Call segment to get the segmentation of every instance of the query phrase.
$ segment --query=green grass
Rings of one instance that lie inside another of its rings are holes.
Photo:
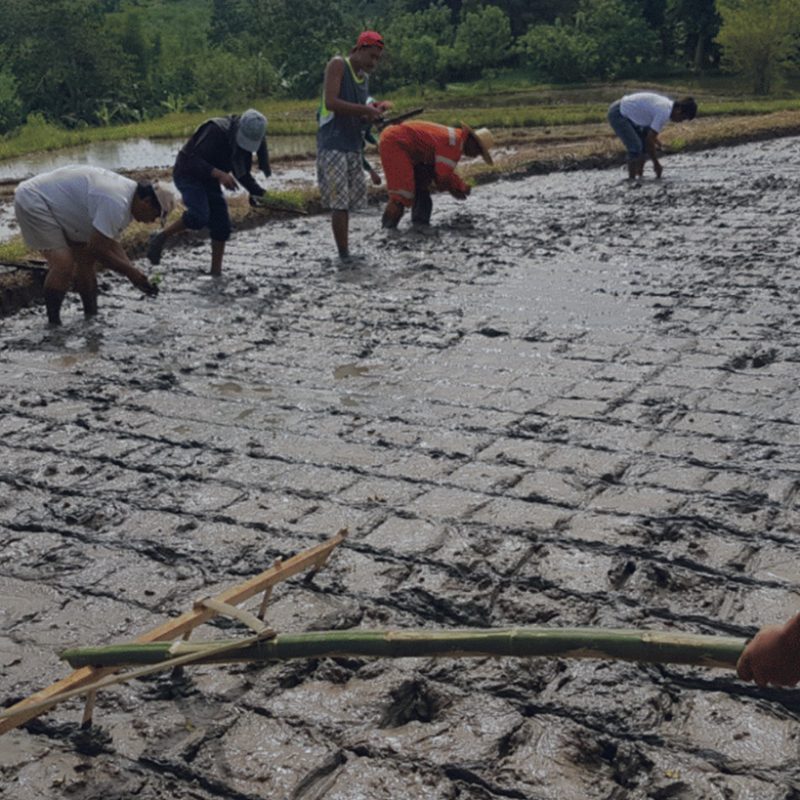
[[[605,122],[608,104],[624,94],[641,90],[657,91],[673,96],[692,95],[697,99],[702,116],[753,115],[800,109],[800,87],[786,87],[782,96],[760,97],[750,95],[732,76],[720,75],[698,77],[686,76],[656,81],[624,81],[613,83],[604,82],[561,85],[531,82],[517,72],[501,76],[488,87],[486,81],[449,85],[444,89],[425,89],[423,93],[406,90],[394,94],[398,111],[420,105],[426,107],[425,118],[443,122],[452,122],[461,119],[474,124],[498,127],[527,127],[569,125]]]
[[[263,197],[263,201],[269,204],[273,204],[277,207],[284,207],[299,210],[304,210],[308,204],[309,196],[309,191],[305,189],[290,189],[278,191],[266,191]]]
[[[693,94],[698,100],[701,116],[759,115],[782,111],[800,110],[800,94],[787,93],[779,97],[759,98],[742,92],[741,87],[726,76],[695,78],[691,76],[655,82],[629,82],[566,85],[532,84],[516,73],[501,76],[489,86],[485,81],[450,85],[446,89],[404,90],[388,97],[395,101],[394,114],[422,105],[425,119],[451,124],[464,120],[474,126],[501,128],[551,127],[605,122],[608,103],[623,94],[639,89],[661,91],[672,95]],[[141,138],[186,138],[204,119],[227,112],[220,110],[208,110],[201,112],[174,113],[157,119],[124,125],[66,130],[47,123],[39,117],[33,117],[17,134],[0,139],[0,161],[37,151],[52,150],[94,142]],[[315,100],[260,100],[251,104],[268,115],[270,135],[306,135],[315,133]]]
[[[0,161],[33,152],[53,150],[101,141],[113,141],[140,138],[186,138],[207,118],[229,113],[218,109],[200,112],[173,113],[157,119],[129,124],[67,130],[51,124],[34,114],[19,131],[0,140]],[[314,116],[315,104],[310,101],[292,101],[253,102],[253,106],[267,115],[269,123],[268,131],[270,135],[314,134],[316,127]]]
[[[25,260],[30,254],[28,249],[21,238],[22,237],[16,236],[8,241],[0,242],[0,262],[12,262]]]

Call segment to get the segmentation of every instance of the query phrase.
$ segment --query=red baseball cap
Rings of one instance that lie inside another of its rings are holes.
[[[359,36],[356,45],[357,48],[366,47],[378,47],[382,49],[384,46],[384,41],[382,36],[376,31],[364,31]]]

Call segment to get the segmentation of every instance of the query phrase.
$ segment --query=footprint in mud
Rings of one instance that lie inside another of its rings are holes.
[[[347,378],[360,377],[369,373],[369,367],[364,366],[360,366],[356,364],[347,364],[336,367],[333,372],[334,379],[339,380]]]
[[[392,698],[390,703],[383,713],[379,726],[381,728],[395,728],[400,727],[412,721],[431,723],[435,718],[442,705],[441,700],[431,691],[430,687],[426,682],[419,680],[411,680],[403,683],[391,692]]]
[[[635,561],[628,559],[629,560],[621,561],[608,570],[607,575],[609,582],[613,588],[617,590],[621,589],[624,585],[637,569]]]
[[[191,676],[186,673],[182,668],[178,668],[169,673],[147,676],[139,679],[145,686],[144,697],[148,700],[173,700],[190,697],[198,694],[199,692]]]
[[[665,321],[669,319],[673,316],[674,312],[674,308],[664,307],[660,307],[660,310],[654,314],[654,319],[658,321]],[[660,304],[656,304],[657,306]]]
[[[30,733],[45,736],[50,739],[68,741],[79,754],[87,756],[97,756],[103,754],[111,754],[115,752],[111,734],[100,726],[90,724],[85,727],[77,723],[55,723],[39,717],[26,723],[25,728]]]
[[[771,349],[759,353],[754,356],[751,361],[751,366],[754,368],[760,368],[775,362],[778,357],[778,351],[772,347]]]
[[[476,333],[485,337],[489,338],[508,337],[508,331],[500,330],[489,325],[487,325],[477,330]]]
[[[475,219],[472,215],[465,213],[458,213],[449,220],[441,224],[440,228],[443,230],[465,233],[475,231],[477,227]],[[480,236],[484,236],[483,231]]]
[[[773,347],[763,351],[742,353],[731,358],[725,366],[730,369],[739,370],[750,368],[757,369],[762,368],[771,364],[778,360],[779,352]]]
[[[341,284],[351,284],[368,288],[374,288],[379,286],[385,279],[378,271],[363,265],[356,265],[358,266],[337,267],[338,272],[335,277],[336,281]]]

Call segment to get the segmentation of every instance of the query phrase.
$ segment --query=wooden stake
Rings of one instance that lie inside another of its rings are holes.
[[[97,693],[93,691],[87,695],[84,710],[81,726],[82,729],[87,729],[92,726],[93,718],[93,714],[96,702]]]
[[[267,607],[272,595],[272,586],[270,586],[265,589],[258,614],[259,619],[264,621],[266,615]],[[273,567],[277,572],[282,568],[282,558],[277,558],[274,562]]]

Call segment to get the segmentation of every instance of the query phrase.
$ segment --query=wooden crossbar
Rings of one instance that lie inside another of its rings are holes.
[[[347,537],[347,529],[342,529],[331,539],[283,561],[276,561],[273,566],[245,582],[225,590],[212,598],[218,604],[236,606],[288,579],[309,569],[316,571],[326,562],[332,551]],[[85,667],[75,670],[72,674],[10,707],[0,714],[0,735],[9,731],[40,715],[61,701],[61,697],[81,688],[98,682],[105,676],[117,671],[111,668],[100,668]],[[166,622],[134,639],[136,643],[168,641],[188,634],[195,628],[218,616],[218,611],[206,604],[197,604],[192,610]],[[49,705],[44,703],[48,700],[53,700]]]

